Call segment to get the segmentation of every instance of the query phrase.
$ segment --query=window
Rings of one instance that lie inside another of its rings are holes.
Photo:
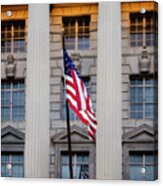
[[[130,16],[130,43],[131,47],[138,46],[155,46],[157,41],[156,42],[157,38],[156,36],[157,32],[157,17],[156,12],[148,12],[144,14],[138,13],[131,13]]]
[[[62,86],[63,84],[62,91],[62,119],[66,120],[66,93],[64,84],[64,80],[62,78],[62,83],[63,81]],[[81,77],[84,82],[85,85],[87,89],[88,94],[90,95],[91,92],[90,89],[91,91],[90,87],[91,89],[90,84],[90,77]],[[70,120],[78,120],[78,118],[72,109],[69,107],[69,114]]]
[[[155,80],[151,77],[131,77],[130,84],[130,116],[131,118],[140,119],[142,118],[147,119],[151,119],[156,118],[157,114],[157,81]]]
[[[22,80],[18,80],[14,81],[2,81],[1,88],[1,115],[2,121],[24,121],[25,117],[25,92],[24,81]]]
[[[75,152],[77,153],[72,153],[72,158],[73,174],[73,178],[78,179],[89,179],[89,153],[87,152]],[[70,178],[69,169],[69,158],[68,153],[64,152],[61,155],[61,177],[64,178]]]
[[[13,153],[2,153],[1,156],[1,173],[2,177],[23,177],[24,175],[24,158],[23,153],[15,153],[11,152]]]
[[[90,31],[90,16],[83,16],[79,17],[64,17],[63,20],[64,33],[65,41],[65,45],[66,49],[75,50],[73,49],[78,49],[80,50],[85,49],[89,49],[89,45]]]
[[[155,180],[155,179],[157,175],[157,156],[152,152],[130,152],[130,162],[129,169],[130,179],[133,180],[146,180],[150,181]]]
[[[2,21],[1,28],[1,50],[4,54],[4,52],[9,53],[24,52],[25,50],[25,21],[23,20],[18,20],[16,21]]]

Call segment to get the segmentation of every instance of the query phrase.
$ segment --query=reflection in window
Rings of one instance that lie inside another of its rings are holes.
[[[65,45],[66,49],[72,50],[77,49],[81,50],[84,49],[89,49],[89,45],[90,31],[90,16],[82,16],[80,17],[64,17],[63,20],[64,33],[65,41]]]
[[[24,158],[23,153],[15,153],[11,152],[13,153],[2,153],[1,158],[1,173],[2,177],[23,177],[24,175]]]
[[[4,52],[9,53],[9,52],[13,53],[20,52],[25,52],[25,22],[24,20],[20,20],[14,21],[14,20],[12,21],[2,21],[1,26],[1,50],[4,54]]]
[[[2,121],[24,121],[25,117],[25,90],[24,81],[22,80],[17,80],[13,81],[2,81],[1,88],[1,117]]]
[[[152,152],[130,152],[130,165],[129,169],[130,179],[133,180],[146,180],[151,181],[156,179],[157,177],[157,163],[158,165],[157,155]]]
[[[73,153],[72,154],[72,158],[73,174],[73,178],[76,179],[89,179],[89,153],[87,152],[75,152]],[[69,158],[68,153],[64,152],[61,155],[61,177],[64,178],[70,178],[69,169]]]
[[[132,77],[130,81],[130,117],[132,118],[139,119],[144,118],[148,119],[152,119],[157,117],[157,81],[152,78],[148,77],[144,78],[138,77],[139,78],[133,77]]]
[[[131,13],[130,16],[130,44],[132,47],[137,46],[156,46],[157,42],[157,13],[151,12],[146,12],[145,14],[137,13]]]

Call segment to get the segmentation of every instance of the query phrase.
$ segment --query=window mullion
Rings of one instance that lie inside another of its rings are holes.
[[[75,23],[75,50],[79,49],[78,48],[78,28],[79,30],[78,20],[76,18]]]
[[[11,178],[12,174],[12,154],[9,154],[9,165],[11,165],[11,167],[9,169],[9,175]]]
[[[13,107],[13,83],[11,83],[10,86],[11,86],[10,93],[10,120],[13,121],[13,117],[12,113]]]
[[[143,18],[143,46],[146,46],[146,19],[144,15]]]
[[[76,176],[77,163],[77,154],[75,152],[74,157],[74,161],[73,166],[74,164],[73,168],[74,166],[73,174],[74,178],[78,178],[76,177],[77,175]]]
[[[14,53],[14,24],[12,24],[11,27],[11,53]]]
[[[145,78],[143,78],[143,88],[142,86],[143,92],[143,119],[145,119],[145,114],[146,110],[144,109],[146,109],[145,104],[146,103],[145,96]]]

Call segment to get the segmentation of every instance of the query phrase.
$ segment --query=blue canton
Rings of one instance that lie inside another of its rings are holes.
[[[71,70],[75,70],[75,71],[80,79],[80,75],[78,71],[70,57],[67,52],[65,48],[64,50],[64,65],[65,69],[63,70],[65,70],[65,74],[71,77],[72,77],[71,74]]]

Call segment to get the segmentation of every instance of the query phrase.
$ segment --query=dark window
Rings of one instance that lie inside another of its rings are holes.
[[[1,115],[2,121],[24,121],[25,119],[25,89],[24,80],[16,80],[14,81],[2,81],[1,88]]]
[[[156,179],[157,177],[157,168],[158,164],[157,155],[152,152],[130,152],[129,174],[130,176],[129,178],[132,180],[146,180],[151,181]]]
[[[78,49],[80,50],[85,49],[89,49],[90,30],[90,16],[83,16],[79,17],[63,17],[63,25],[64,29],[65,45],[66,49],[75,50],[73,49]]]
[[[132,118],[139,119],[143,118],[148,119],[152,119],[156,118],[157,114],[157,81],[155,80],[151,77],[132,77],[130,80],[130,117]]]
[[[76,179],[89,179],[89,153],[87,152],[73,152],[72,154],[72,158],[73,174],[73,178]],[[67,152],[63,152],[61,155],[61,178],[70,178],[69,167],[69,157]]]
[[[9,52],[13,53],[20,52],[24,52],[25,50],[25,21],[23,20],[18,20],[14,21],[2,21],[1,26],[1,50],[4,54],[5,51],[6,53]]]
[[[144,14],[138,13],[131,13],[130,16],[130,44],[132,47],[137,46],[155,46],[157,41],[157,16],[156,12],[148,12]]]
[[[23,153],[13,153],[15,152],[7,153],[3,153],[2,151],[1,158],[1,173],[2,177],[23,177],[24,175],[24,158]]]

